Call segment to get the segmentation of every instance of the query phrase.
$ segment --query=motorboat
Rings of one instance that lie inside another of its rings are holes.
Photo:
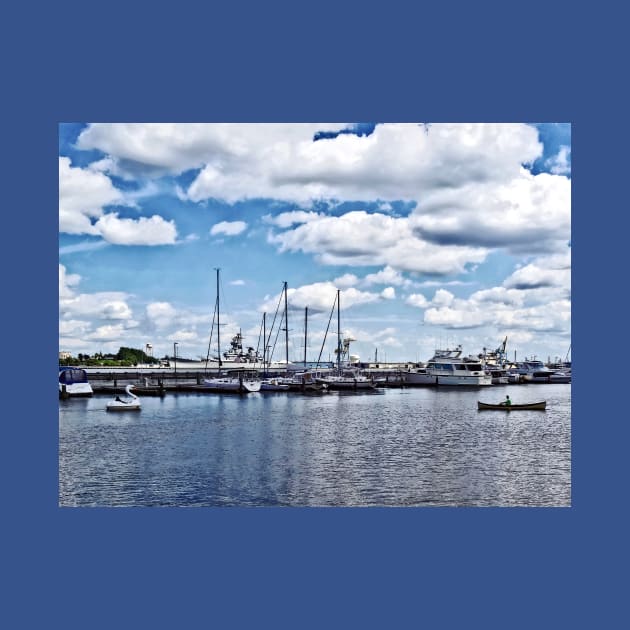
[[[521,379],[525,382],[530,383],[547,383],[551,382],[550,377],[554,375],[555,371],[545,366],[543,362],[534,358],[530,359],[525,358],[525,360],[516,364],[515,372],[521,375]]]
[[[339,390],[375,389],[376,384],[373,378],[361,373],[357,368],[347,368],[325,376],[321,376],[316,379],[318,383],[325,385],[330,389]]]
[[[225,375],[218,376],[214,378],[204,378],[200,387],[205,391],[212,391],[228,393],[239,393],[244,394],[253,392],[257,392],[261,390],[261,381],[258,377],[256,372],[251,370],[228,370]]]
[[[141,404],[139,398],[130,391],[135,387],[132,385],[127,385],[125,389],[128,398],[120,398],[118,395],[114,400],[107,403],[107,411],[132,411],[130,410],[139,411],[141,408]]]
[[[86,370],[75,367],[59,367],[59,398],[78,397],[88,397],[93,395],[93,390],[89,382]]]
[[[428,374],[426,366],[417,366],[408,369],[408,371],[402,374],[403,381],[405,385],[436,385],[436,377],[432,375]]]
[[[455,349],[436,349],[434,355],[427,364],[427,374],[435,379],[435,385],[458,386],[484,386],[492,384],[492,376],[485,371],[481,361],[461,358],[462,348],[459,344]]]

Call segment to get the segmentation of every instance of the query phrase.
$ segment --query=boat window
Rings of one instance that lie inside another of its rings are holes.
[[[73,369],[71,370],[65,370],[60,374],[59,378],[59,382],[63,384],[84,383],[88,382],[86,371],[77,369]]]
[[[480,371],[483,369],[482,368],[481,364],[467,364],[467,370],[472,371]]]

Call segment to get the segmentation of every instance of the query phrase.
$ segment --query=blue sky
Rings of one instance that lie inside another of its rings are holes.
[[[308,360],[317,359],[337,288],[341,289],[342,329],[354,338],[350,351],[368,361],[377,349],[380,360],[428,360],[435,348],[462,344],[465,355],[496,347],[507,335],[509,356],[564,357],[570,347],[571,133],[570,124],[371,124],[98,124],[61,124],[59,130],[59,256],[60,350],[89,353],[116,351],[120,345],[141,348],[151,342],[156,357],[171,353],[175,341],[181,356],[205,358],[215,299],[215,267],[221,267],[222,341],[241,328],[247,345],[257,345],[263,311],[272,319],[284,280],[289,286],[290,360],[303,358],[303,308],[309,306]],[[330,335],[323,356],[327,359],[337,341]]]

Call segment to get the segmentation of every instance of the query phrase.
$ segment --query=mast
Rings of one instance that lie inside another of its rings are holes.
[[[218,351],[219,369],[221,368],[222,362],[221,358],[220,341],[220,303],[219,280],[219,274],[220,268],[216,268],[216,276],[217,298],[217,329]]]
[[[341,350],[341,344],[340,321],[340,291],[338,288],[337,293],[337,300],[338,330],[337,334],[338,334],[337,360],[337,368],[340,372]]]
[[[285,336],[286,358],[286,368],[288,372],[289,356],[289,349],[288,342],[289,344],[288,333],[289,332],[288,325],[288,309],[287,304],[288,300],[287,295],[287,283],[285,280],[284,285],[284,291],[285,313]]]
[[[307,352],[307,331],[308,311],[308,307],[305,307],[305,328],[304,349],[304,368],[306,368]]]
[[[264,312],[263,315],[263,371],[265,374],[267,369],[266,362],[266,349],[267,351],[266,344],[266,312]]]

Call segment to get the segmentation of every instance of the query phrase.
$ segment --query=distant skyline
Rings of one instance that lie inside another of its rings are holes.
[[[272,319],[284,281],[288,281],[290,360],[302,360],[304,307],[309,307],[307,359],[317,359],[337,288],[341,290],[342,330],[354,338],[350,351],[366,361],[375,358],[391,361],[430,359],[436,347],[462,345],[465,355],[496,348],[507,335],[509,356],[565,357],[571,345],[571,129],[568,123],[522,124],[405,123],[389,124],[140,124],[68,123],[59,126],[59,350],[73,353],[116,352],[120,346],[143,348],[150,342],[156,356],[171,355],[176,341],[180,357],[205,358],[215,300],[215,268],[221,267],[221,346],[226,349],[231,335],[242,329],[246,346],[257,346],[263,311]],[[330,332],[322,359],[329,359],[337,342]],[[284,358],[284,346],[277,345],[274,358]]]

